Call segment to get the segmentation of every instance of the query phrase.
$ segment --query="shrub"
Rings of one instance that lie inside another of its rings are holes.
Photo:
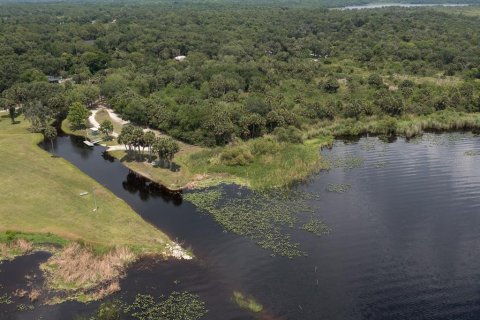
[[[345,117],[352,118],[357,118],[364,113],[365,108],[364,106],[364,102],[363,102],[359,100],[352,100],[344,105],[343,109],[343,113]]]
[[[250,144],[250,149],[253,154],[256,155],[274,154],[278,152],[280,148],[280,146],[277,140],[270,136],[266,136],[266,137],[256,139],[251,141]]]
[[[379,106],[382,111],[388,114],[393,116],[402,114],[404,110],[404,106],[403,99],[399,96],[391,94],[388,94],[383,96],[376,99],[375,103]]]
[[[335,78],[331,77],[330,77],[323,83],[322,84],[322,88],[325,92],[330,93],[335,93],[337,92],[339,88],[339,84],[337,80]]]
[[[287,127],[289,128],[276,128],[273,132],[279,142],[298,143],[303,143],[303,139],[302,134],[300,130],[292,126]]]
[[[335,116],[335,103],[329,103],[323,104],[319,102],[316,102],[311,104],[307,105],[307,115],[312,118],[321,119],[333,119]]]
[[[372,74],[368,77],[367,82],[371,87],[377,88],[381,88],[385,86],[383,82],[383,80],[379,74],[373,73],[375,74]]]
[[[225,165],[234,166],[238,165],[242,166],[251,163],[253,160],[253,156],[251,152],[244,143],[240,145],[231,146],[224,149],[220,154],[220,162]]]

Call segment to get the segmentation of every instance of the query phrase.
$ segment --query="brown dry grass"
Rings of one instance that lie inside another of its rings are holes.
[[[37,289],[38,288],[33,288],[28,295],[28,299],[29,298],[31,302],[34,302],[38,300],[41,294],[41,290]]]
[[[25,253],[29,252],[33,250],[33,245],[29,242],[23,239],[19,239],[14,242],[14,245],[24,253]]]
[[[117,248],[105,254],[97,255],[90,250],[76,243],[72,243],[56,254],[51,257],[41,268],[45,271],[47,282],[47,287],[54,291],[59,291],[68,294],[68,298],[76,298],[85,301],[96,299],[101,299],[107,295],[120,290],[119,280],[125,275],[125,268],[137,258],[129,249],[123,248]]]
[[[14,296],[21,298],[25,297],[28,293],[26,290],[22,289],[18,289],[14,292]]]
[[[10,260],[18,256],[26,254],[32,251],[33,249],[33,245],[29,242],[23,239],[19,239],[9,243],[0,243],[0,261],[3,260]]]

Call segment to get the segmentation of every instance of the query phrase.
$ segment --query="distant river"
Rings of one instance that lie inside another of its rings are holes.
[[[361,320],[399,320],[410,319],[454,320],[480,319],[480,137],[467,133],[427,134],[422,138],[409,141],[399,139],[389,144],[372,137],[348,142],[337,141],[332,149],[321,151],[334,168],[314,176],[311,181],[298,186],[298,190],[318,193],[318,209],[313,213],[333,230],[329,234],[318,237],[301,230],[291,230],[292,237],[309,256],[291,259],[271,256],[269,251],[262,249],[246,238],[226,232],[209,216],[198,212],[194,205],[131,173],[117,161],[105,155],[103,147],[86,148],[79,139],[66,136],[56,139],[55,151],[101,183],[132,206],[143,218],[192,249],[198,258],[192,261],[142,261],[133,266],[122,283],[122,292],[114,296],[129,301],[136,293],[167,294],[173,290],[198,293],[210,311],[206,319],[232,320],[236,319]],[[67,320],[93,311],[99,304],[66,303],[54,306],[36,306],[33,311],[17,312],[14,305],[0,305],[0,319],[32,319]],[[37,264],[48,257],[40,254],[20,258],[0,266],[0,294],[13,291],[22,286],[24,275],[38,273]],[[265,312],[257,316],[238,308],[229,298],[235,289],[252,295],[265,306]],[[329,191],[331,185],[351,185],[344,194]],[[240,190],[234,186],[224,186],[231,198]]]
[[[464,7],[469,5],[467,4],[418,4],[396,3],[370,3],[372,4],[358,5],[347,6],[337,9],[346,10],[350,10],[369,9],[373,9],[389,7],[402,7],[406,8],[425,7]]]

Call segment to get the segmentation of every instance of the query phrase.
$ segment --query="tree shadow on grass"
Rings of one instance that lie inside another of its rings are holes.
[[[10,115],[8,114],[4,114],[0,116],[0,117],[2,120],[5,119],[11,119]],[[22,122],[18,120],[14,120],[14,121],[10,123],[13,125],[19,124]]]
[[[157,156],[152,155],[151,157],[147,154],[139,154],[132,151],[126,151],[126,154],[119,160],[122,162],[132,163],[133,162],[147,162],[155,168],[167,169],[173,172],[177,172],[181,170],[181,166],[173,162],[169,163],[169,162],[162,159],[159,160]]]
[[[155,161],[153,165],[156,169],[157,168],[167,169],[173,172],[176,172],[180,171],[181,167],[181,166],[173,162],[170,163],[170,162],[163,160],[158,160],[160,161]]]

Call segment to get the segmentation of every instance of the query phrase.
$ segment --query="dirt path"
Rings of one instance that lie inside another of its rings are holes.
[[[93,128],[98,130],[100,126],[100,124],[96,121],[95,117],[97,113],[100,109],[94,109],[88,119],[89,123],[91,124]]]
[[[100,127],[100,125],[96,119],[96,116],[99,111],[104,110],[107,112],[113,123],[114,122],[122,126],[129,123],[129,121],[124,120],[117,115],[113,110],[102,105],[99,105],[98,108],[94,109],[88,119],[88,120],[92,126],[94,128],[98,130]],[[113,131],[110,135],[116,138],[117,138],[120,133],[120,132]]]
[[[96,121],[95,116],[97,112],[103,109],[107,111],[111,119],[116,122],[122,125],[122,126],[131,123],[123,119],[110,108],[102,104],[98,104],[97,109],[92,110],[92,114],[89,118],[89,122],[93,125],[94,128],[99,128],[100,124]],[[180,154],[192,151],[200,150],[202,148],[197,146],[185,143],[178,140],[174,139],[179,145],[180,149],[179,154]],[[158,137],[166,138],[171,137],[165,134],[158,130],[149,128],[143,128],[143,132],[152,132]],[[116,145],[108,147],[108,151],[126,150],[125,146],[121,145]],[[116,138],[120,134],[114,131],[111,135]]]

